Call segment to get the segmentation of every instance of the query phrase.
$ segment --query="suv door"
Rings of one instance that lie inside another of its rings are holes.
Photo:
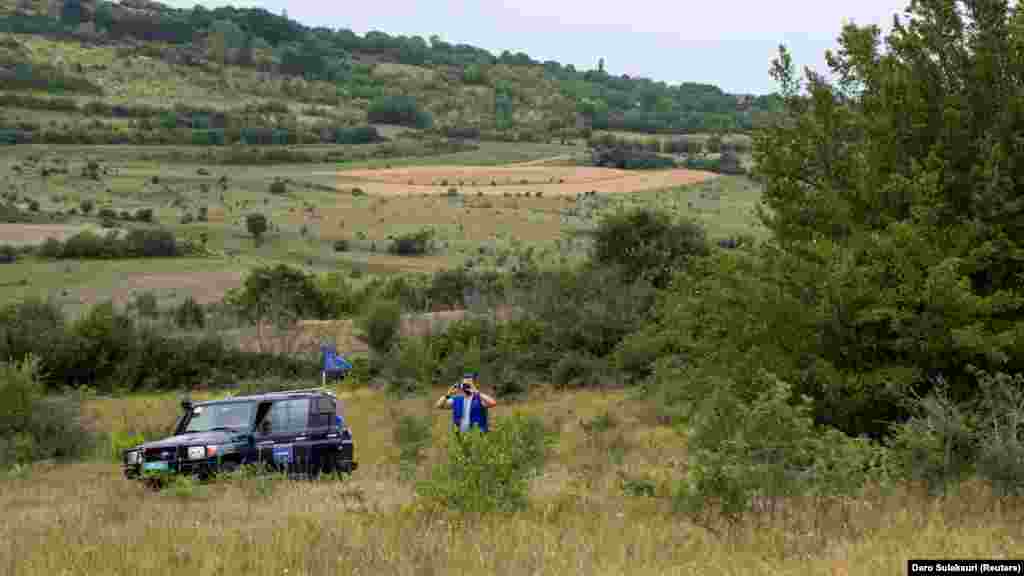
[[[306,437],[311,398],[300,398],[275,400],[270,406],[265,415],[258,424],[254,440],[257,448],[259,461],[279,469],[289,471],[305,471],[309,459],[308,450],[303,443]]]
[[[325,472],[334,471],[341,451],[342,435],[337,422],[337,407],[335,398],[327,396],[322,396],[313,399],[309,416],[310,462],[314,470]]]

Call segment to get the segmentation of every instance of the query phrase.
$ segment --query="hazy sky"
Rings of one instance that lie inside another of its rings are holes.
[[[671,83],[686,81],[712,83],[731,93],[767,93],[777,89],[767,72],[780,42],[789,46],[796,64],[825,72],[824,51],[834,46],[844,18],[861,25],[876,24],[888,31],[895,13],[901,13],[910,0],[861,0],[854,2],[791,0],[739,0],[731,2],[664,0],[587,1],[583,0],[518,0],[514,2],[486,2],[425,0],[405,1],[327,2],[320,0],[207,1],[163,0],[174,7],[233,5],[264,8],[277,14],[286,9],[289,17],[306,25],[350,29],[359,34],[375,29],[392,35],[420,35],[426,39],[435,33],[449,43],[467,43],[498,54],[503,50],[522,51],[536,60],[553,60],[582,69],[595,68],[600,57],[604,57],[608,73],[642,76]]]

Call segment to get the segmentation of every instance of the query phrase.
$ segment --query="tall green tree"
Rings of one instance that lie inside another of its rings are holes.
[[[1019,138],[1024,126],[1024,14],[1000,0],[914,0],[883,43],[878,27],[844,26],[837,51],[826,55],[834,83],[807,69],[800,77],[785,47],[773,63],[772,74],[781,86],[782,114],[756,137],[755,160],[764,188],[761,216],[774,238],[755,254],[717,254],[675,283],[658,316],[661,327],[648,329],[646,336],[666,336],[670,348],[689,360],[690,398],[722,388],[717,382],[730,381],[747,396],[761,393],[756,374],[767,371],[794,385],[794,393],[815,399],[815,417],[852,433],[882,434],[890,421],[901,417],[900,398],[909,392],[926,393],[942,376],[957,399],[971,399],[978,391],[969,366],[1010,373],[1024,371],[1024,147]]]

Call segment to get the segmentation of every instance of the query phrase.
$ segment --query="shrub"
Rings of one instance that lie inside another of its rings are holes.
[[[135,219],[140,222],[149,223],[153,222],[153,210],[148,208],[144,209],[138,209],[135,214]]]
[[[15,247],[8,245],[0,245],[0,264],[12,263],[16,261],[18,256],[18,253]]]
[[[869,479],[884,479],[886,472],[886,457],[883,449],[865,439],[853,439],[834,429],[819,429],[814,427],[809,399],[794,399],[791,386],[767,373],[760,376],[761,392],[751,399],[732,382],[723,379],[716,383],[715,393],[706,397],[690,411],[687,421],[690,432],[688,436],[689,470],[687,478],[678,485],[674,500],[677,510],[702,520],[716,514],[733,522],[752,510],[756,496],[773,500],[804,495],[833,496],[855,495]]]
[[[390,351],[398,335],[401,316],[401,309],[399,303],[393,300],[376,300],[368,307],[366,311],[358,320],[358,325],[371,349],[380,354],[385,354]]]
[[[386,123],[403,125],[423,129],[430,128],[433,123],[433,119],[429,112],[422,110],[414,98],[409,96],[384,96],[373,101],[368,109],[367,118],[370,123]]]
[[[399,448],[399,462],[400,476],[404,479],[412,478],[425,456],[424,451],[429,446],[431,439],[431,418],[417,416],[409,414],[401,414],[395,420],[396,424],[393,430],[393,438],[395,443]]]
[[[433,243],[434,229],[425,229],[418,232],[400,235],[395,237],[392,244],[389,247],[389,252],[399,255],[423,255],[429,253],[433,247]]]
[[[339,144],[357,145],[377,142],[383,140],[375,127],[369,125],[347,128],[337,128],[329,129],[327,133],[330,141]]]
[[[658,288],[666,288],[674,270],[683,267],[691,257],[705,255],[708,251],[704,230],[698,223],[686,220],[676,221],[666,212],[645,207],[606,216],[600,221],[594,233],[592,261],[599,266],[618,266],[631,278],[643,278],[649,280]]]
[[[602,372],[603,368],[599,360],[587,354],[576,351],[569,351],[554,365],[552,372],[552,382],[558,386],[570,388],[580,388],[593,385],[603,376]]]
[[[177,326],[183,329],[196,328],[202,328],[205,324],[205,312],[200,304],[198,304],[190,295],[174,310],[174,319]]]
[[[399,341],[392,351],[392,360],[387,364],[388,384],[388,392],[400,398],[421,394],[425,392],[433,382],[436,362],[430,341],[426,338],[413,337]]]
[[[0,362],[0,468],[45,459],[63,460],[84,456],[93,446],[93,436],[82,423],[79,400],[71,395],[44,397],[44,387],[39,377],[41,367],[38,360],[31,355],[18,362]]]
[[[263,214],[257,213],[253,213],[246,216],[246,227],[250,234],[252,234],[258,243],[261,242],[263,235],[268,229],[268,220]]]
[[[268,191],[272,194],[279,195],[283,195],[287,193],[287,187],[284,181],[279,179],[275,179],[275,180],[270,186]]]
[[[347,252],[349,249],[349,241],[344,239],[340,239],[333,242],[333,247],[336,252]]]
[[[513,511],[526,507],[529,479],[542,469],[556,438],[553,433],[545,429],[543,422],[536,416],[513,415],[494,422],[492,432],[484,434],[475,429],[448,440],[447,458],[433,469],[430,478],[416,485],[417,494],[430,505],[466,513],[484,513],[496,511]]]
[[[977,430],[974,434],[977,451],[975,471],[990,482],[997,493],[1002,496],[1018,496],[1024,493],[1024,440],[1021,436],[1021,429],[1024,422],[1024,374],[1009,375],[1004,373],[989,374],[982,371],[973,371],[978,378],[982,396],[975,412],[980,414]]]
[[[131,305],[139,316],[147,318],[157,318],[159,314],[159,308],[157,298],[154,292],[150,291],[145,291],[136,295]]]
[[[226,302],[244,318],[252,323],[270,321],[276,325],[286,325],[300,318],[324,318],[328,308],[328,302],[312,277],[301,270],[284,265],[260,267],[253,269],[245,279],[241,290],[229,293]]]

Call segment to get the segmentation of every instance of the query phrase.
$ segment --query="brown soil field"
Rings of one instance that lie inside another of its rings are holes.
[[[48,238],[52,237],[62,242],[77,233],[94,227],[78,225],[44,224],[31,224],[1,223],[0,228],[0,244],[23,245],[41,244]]]
[[[358,187],[370,194],[391,195],[414,193],[443,194],[453,187],[466,194],[541,193],[548,196],[571,196],[592,191],[600,193],[628,193],[654,189],[661,189],[697,183],[716,177],[713,173],[685,169],[634,171],[592,167],[564,166],[517,165],[513,166],[424,166],[383,169],[366,169],[337,172],[339,188]]]
[[[111,291],[109,287],[77,289],[75,296],[85,303],[94,303],[110,299],[116,304],[121,305],[128,303],[136,292],[152,291],[162,295],[172,291],[178,296],[191,295],[199,304],[208,304],[219,301],[229,289],[236,288],[242,284],[245,274],[240,271],[190,271],[181,273],[132,273],[122,275],[116,287]]]

